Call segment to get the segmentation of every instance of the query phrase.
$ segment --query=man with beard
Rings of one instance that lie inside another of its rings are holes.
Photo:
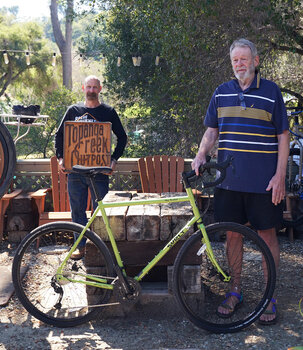
[[[67,110],[55,135],[55,145],[56,153],[59,163],[59,167],[61,171],[65,171],[63,163],[64,122],[68,121],[91,122],[111,122],[113,132],[117,138],[117,143],[114,151],[111,157],[111,167],[114,172],[119,157],[121,157],[127,142],[127,136],[116,112],[112,107],[100,102],[99,97],[102,87],[99,79],[95,76],[90,75],[86,78],[82,87],[85,95],[85,102],[70,106]],[[84,225],[87,223],[86,210],[88,191],[90,184],[87,178],[79,174],[71,173],[68,176],[68,191],[72,216],[72,221]],[[96,179],[97,190],[103,199],[109,188],[109,179],[107,175],[97,174]],[[77,250],[73,253],[72,258],[76,260],[82,258],[84,254],[85,240],[82,240],[79,244]],[[97,205],[95,196],[93,191],[91,191],[92,200],[94,209]]]
[[[289,148],[288,120],[281,92],[275,83],[261,78],[257,68],[259,64],[259,58],[255,44],[245,39],[240,39],[233,42],[230,48],[230,55],[232,67],[236,78],[219,86],[213,95],[205,117],[204,124],[207,128],[204,134],[197,154],[192,164],[192,168],[198,173],[199,165],[206,163],[206,156],[210,151],[219,136],[218,157],[218,162],[224,161],[230,154],[233,158],[233,166],[228,169],[226,178],[215,190],[215,200],[214,205],[216,221],[236,222],[242,224],[250,223],[268,245],[274,258],[277,270],[279,262],[279,247],[276,235],[276,228],[282,220],[283,210],[283,199],[285,195],[285,179]],[[241,264],[232,271],[233,278],[230,290],[222,304],[218,306],[217,313],[222,318],[229,318],[242,303],[241,276]],[[273,298],[264,314],[260,315],[260,323],[269,325],[276,322],[277,316],[276,300]],[[227,233],[227,248],[232,247],[234,251],[243,252],[242,243],[233,231]],[[235,258],[229,255],[230,267]],[[268,272],[264,271],[265,279]]]

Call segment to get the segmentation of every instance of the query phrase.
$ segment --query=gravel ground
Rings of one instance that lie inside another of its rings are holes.
[[[279,236],[281,251],[280,275],[277,284],[277,293],[279,316],[279,322],[273,326],[261,326],[254,324],[239,333],[221,335],[209,333],[195,327],[177,312],[168,312],[156,303],[137,307],[137,312],[131,311],[128,315],[98,320],[78,327],[67,329],[59,329],[44,324],[29,315],[13,295],[8,305],[0,308],[0,350],[47,349],[57,350],[70,349],[74,350],[87,349],[183,349],[266,349],[285,350],[293,346],[303,345],[303,317],[299,311],[299,302],[303,295],[303,281],[302,264],[303,240],[295,240],[292,244],[283,236]],[[4,240],[0,245],[0,265],[11,265],[16,246],[11,246]],[[172,309],[174,309],[173,301],[170,301]]]

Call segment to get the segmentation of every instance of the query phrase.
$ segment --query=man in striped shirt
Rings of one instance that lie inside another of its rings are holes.
[[[279,247],[276,235],[276,226],[281,222],[283,213],[283,201],[285,194],[285,179],[289,148],[288,120],[281,92],[275,83],[261,78],[257,68],[259,64],[259,58],[255,44],[245,39],[240,39],[233,42],[230,48],[230,57],[235,79],[221,85],[216,89],[213,95],[205,117],[204,124],[207,128],[204,134],[197,154],[191,166],[198,173],[199,166],[205,163],[207,157],[219,136],[218,161],[223,161],[229,155],[233,156],[233,166],[228,169],[226,179],[215,190],[215,220],[220,221],[236,222],[242,224],[250,223],[258,232],[270,248],[277,268],[279,263]],[[231,292],[223,304],[218,307],[217,313],[223,317],[227,317],[234,312],[236,304],[240,302],[241,296],[240,280],[233,280]],[[276,320],[276,311],[275,300],[273,298],[266,311],[260,318],[260,324],[273,324]],[[239,245],[239,249],[243,249],[241,243],[229,233],[227,244]]]

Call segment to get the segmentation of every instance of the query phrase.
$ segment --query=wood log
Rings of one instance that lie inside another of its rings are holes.
[[[117,242],[118,249],[120,253],[123,262],[125,266],[144,266],[148,264],[160,250],[164,247],[167,242],[162,241],[158,240],[159,241],[123,241]],[[86,246],[85,262],[86,266],[100,266],[104,265],[98,256],[96,251],[95,246],[88,242]],[[179,250],[184,243],[181,239],[180,241],[176,243],[174,247],[159,261],[157,265],[162,266],[173,265],[174,261]],[[199,264],[200,258],[196,254],[199,248],[198,244],[196,247],[193,247],[193,253],[188,255],[187,259],[184,263],[191,265]],[[114,257],[110,242],[105,242],[111,252]]]
[[[13,198],[12,202],[11,203],[11,211],[15,213],[31,213],[33,210],[31,198],[27,193],[22,193],[17,196],[18,197]]]
[[[160,224],[160,204],[154,204],[152,205],[146,205],[130,206],[126,215],[126,235],[128,241],[145,240],[159,240]],[[142,193],[135,193],[131,200],[139,200],[156,198],[160,198],[160,195],[155,193],[150,194]]]
[[[16,214],[12,212],[11,211],[8,215],[7,226],[7,230],[8,232],[13,231],[31,231],[35,226],[35,219],[33,214],[32,213]]]
[[[160,234],[160,240],[166,240],[170,239],[180,231],[192,217],[193,215],[190,203],[187,201],[182,202],[170,203],[165,203],[161,204],[161,208],[160,219],[161,223],[160,228],[161,229]],[[185,194],[180,192],[174,193],[162,193],[160,197],[173,197],[184,196]],[[183,239],[184,239],[194,232],[193,225],[187,234]]]
[[[8,234],[7,240],[12,243],[17,243],[21,242],[21,240],[30,232],[28,231],[9,231]]]
[[[127,214],[128,207],[124,206],[123,207],[109,208],[106,209],[106,213],[108,217],[110,226],[111,226],[114,236],[117,241],[126,239],[125,218],[126,212]],[[131,192],[117,191],[109,191],[103,200],[104,203],[113,202],[120,202],[127,201],[131,200],[132,194]],[[103,219],[100,212],[99,212],[95,220],[92,225],[92,230],[97,234],[105,241],[109,240],[108,236]]]
[[[188,294],[197,294],[201,293],[203,291],[201,285],[201,269],[200,265],[185,265],[183,266],[183,270],[182,277],[184,282],[181,284],[184,286],[182,292]],[[168,282],[168,291],[172,293],[173,287],[172,289],[173,281],[172,283],[173,277],[173,266],[168,266],[167,268]]]

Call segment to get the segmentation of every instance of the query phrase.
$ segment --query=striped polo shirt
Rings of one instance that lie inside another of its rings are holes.
[[[236,79],[230,81],[219,86],[213,95],[204,120],[205,127],[218,128],[219,132],[218,161],[223,161],[229,154],[234,157],[233,166],[228,168],[226,179],[219,187],[236,191],[256,193],[266,193],[266,189],[270,180],[276,172],[278,153],[278,142],[277,135],[288,129],[288,120],[281,92],[276,84],[263,78],[257,73],[250,87],[243,92]]]

